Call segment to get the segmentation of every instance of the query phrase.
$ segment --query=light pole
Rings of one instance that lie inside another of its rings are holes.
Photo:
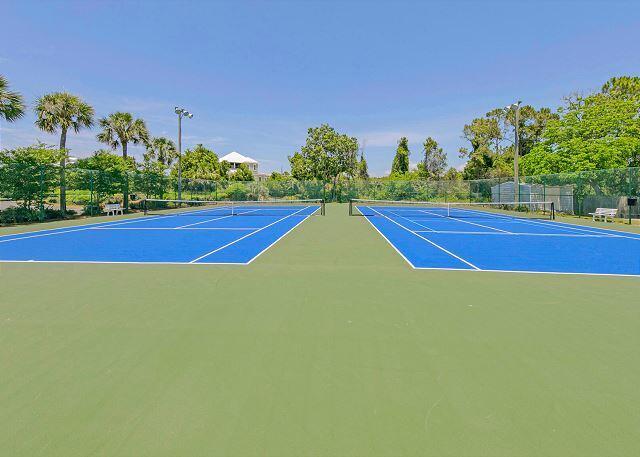
[[[182,108],[175,107],[174,111],[178,116],[178,200],[182,200],[182,188],[181,165],[181,123],[183,117],[192,118],[193,114]]]
[[[515,148],[514,153],[514,203],[520,203],[519,186],[519,121],[519,117],[521,101],[518,101],[504,108],[507,111],[513,110],[515,114],[515,121],[514,125],[515,131],[515,139],[514,144]]]

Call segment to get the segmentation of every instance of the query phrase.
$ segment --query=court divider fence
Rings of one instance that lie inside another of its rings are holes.
[[[513,202],[515,197],[513,177],[506,176],[486,179],[441,181],[374,178],[364,180],[341,178],[335,182],[311,181],[300,181],[290,178],[246,182],[182,179],[182,199],[216,200],[323,199],[328,202],[347,202],[351,199],[409,200],[451,202]],[[639,218],[638,206],[629,205],[629,197],[637,198],[640,193],[640,168],[623,168],[520,177],[518,197],[521,202],[545,201],[553,202],[558,214],[585,216],[599,207],[617,208],[619,217],[627,219]],[[130,197],[129,210],[140,210],[143,198],[177,198],[178,182],[174,176],[152,171],[125,172],[88,170],[68,165],[65,175],[67,209],[72,214],[99,215],[105,203],[124,203],[123,190],[128,189]],[[20,163],[0,165],[0,225],[59,218],[60,180],[59,167],[55,164]]]

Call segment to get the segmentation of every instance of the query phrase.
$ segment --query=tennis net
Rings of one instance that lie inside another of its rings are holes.
[[[287,216],[299,215],[303,216],[316,214],[325,215],[325,202],[321,199],[293,200],[270,200],[248,201],[223,201],[187,200],[153,199],[147,199],[143,201],[144,214],[149,215],[195,216]]]
[[[555,219],[554,202],[482,202],[478,203],[454,202],[402,201],[378,200],[351,199],[349,203],[349,215],[423,218],[436,217],[463,218],[504,218]]]

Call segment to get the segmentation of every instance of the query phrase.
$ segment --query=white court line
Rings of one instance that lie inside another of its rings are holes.
[[[558,221],[550,221],[549,223],[553,224],[552,226],[561,230],[568,230],[566,231],[574,230],[611,236],[612,237],[617,237],[638,240],[636,241],[640,241],[640,234],[632,232],[625,232],[616,230],[594,227],[591,228],[593,229],[583,228],[587,226]],[[543,225],[548,224],[544,222],[538,221],[528,221],[531,222],[536,222]]]
[[[541,225],[549,228],[549,222],[553,222],[551,221],[545,222],[528,219],[527,218],[511,216],[507,215],[482,212],[475,210],[463,209],[459,209],[459,211],[465,211],[463,212],[474,214],[493,217],[500,220],[506,220],[510,222],[513,222],[525,224]],[[572,230],[567,228],[557,227],[554,223],[550,226],[560,231],[572,232]]]
[[[527,274],[542,274],[584,276],[623,277],[640,278],[640,274],[595,273],[573,272],[538,271],[516,270],[500,270],[496,269],[486,270],[479,270],[459,268],[435,267],[416,267],[407,260],[371,222],[368,218],[365,217],[368,221],[391,245],[409,264],[414,269],[419,270],[423,270],[467,272],[480,273],[504,273]],[[46,260],[6,260],[0,259],[0,263],[33,264],[108,264],[125,265],[129,264],[138,265],[179,265],[183,266],[187,265],[191,266],[230,265],[248,265],[253,259],[248,262],[212,262],[192,263],[186,262],[140,261],[80,261]]]
[[[414,264],[392,243],[372,222],[369,218],[370,217],[365,216],[365,218],[370,224],[387,242],[411,267],[415,269],[416,268]]]
[[[611,277],[629,277],[638,278],[640,277],[640,273],[636,274],[601,273],[575,272],[542,271],[526,270],[511,270],[489,269],[473,270],[469,269],[429,267],[413,267],[418,270],[434,270],[457,271],[463,271],[477,273],[505,273],[528,274],[539,274],[562,275],[596,276]]]
[[[59,231],[48,233],[41,233],[34,235],[21,236],[9,239],[0,239],[0,243],[15,241],[26,239],[48,236],[65,234],[80,231],[91,230],[102,227],[112,227],[112,226],[128,224],[138,222],[144,222],[153,219],[145,218],[136,218],[120,222],[108,222],[101,225],[101,223],[89,224],[73,229],[68,230],[62,229],[48,229],[51,230],[59,230]],[[25,232],[23,234],[33,233],[35,232]],[[42,230],[36,232],[49,231],[47,230]],[[165,217],[174,217],[172,216],[162,216]]]
[[[201,256],[190,261],[189,263],[194,263],[204,258],[230,246],[259,232],[282,221],[299,213],[304,210],[309,208],[311,206],[307,206],[293,213],[279,219],[263,227],[233,241],[225,245],[215,249]]]
[[[612,238],[612,236],[608,235],[569,233],[538,233],[516,232],[506,232],[508,233],[497,232],[451,231],[425,231],[415,230],[415,232],[420,233],[452,234],[473,235],[490,235],[513,236],[531,236],[554,237],[598,238]]]
[[[36,230],[24,232],[19,232],[10,234],[0,235],[0,242],[2,242],[1,238],[24,235],[35,234],[39,234],[43,232],[56,232],[68,231],[68,229],[74,230],[77,228],[89,228],[97,226],[103,226],[117,224],[122,224],[123,222],[111,221],[105,222],[97,222],[86,224],[78,224],[65,227],[52,228]],[[124,222],[136,222],[151,220],[154,219],[150,216],[143,216],[127,219]]]
[[[555,229],[569,232],[578,231],[603,235],[607,235],[611,237],[617,237],[631,239],[638,241],[640,241],[640,234],[636,234],[632,232],[626,232],[604,228],[583,226],[581,225],[565,222],[552,220],[545,221],[541,221],[498,214],[490,214],[493,216],[503,219],[514,220],[520,223],[527,224],[533,224],[537,226],[553,227]],[[464,209],[459,209],[462,211],[478,214],[486,215],[487,213]],[[629,233],[629,235],[625,235],[625,233]]]
[[[432,228],[420,223],[414,221],[404,216],[402,216],[393,211],[389,210],[387,211],[397,217],[399,217],[405,219],[414,224],[425,228],[431,231],[436,231],[432,229]]]
[[[535,221],[515,216],[511,216],[498,213],[491,213],[468,209],[466,208],[454,208],[458,211],[486,217],[493,218],[500,220],[504,220],[528,223],[546,224],[545,222]],[[511,232],[493,227],[475,223],[451,216],[447,216],[430,211],[415,208],[407,211],[419,211],[424,212],[438,216],[438,217],[454,219],[460,222],[466,223],[507,233],[518,233],[516,232]],[[560,230],[569,231],[571,230],[557,227]]]
[[[227,215],[205,220],[190,224],[182,225],[184,226],[175,227],[175,229],[181,229],[198,225],[213,221],[222,219],[235,216],[233,215],[235,214],[229,214],[231,215]],[[255,210],[245,211],[238,214],[245,214],[253,212],[258,211],[258,209],[253,209]]]
[[[80,231],[101,227],[108,227],[132,223],[150,221],[159,218],[169,218],[186,215],[183,213],[177,213],[175,214],[170,214],[143,216],[131,218],[121,222],[116,221],[98,222],[80,225],[74,225],[67,227],[63,227],[44,229],[25,232],[21,232],[10,234],[0,235],[0,243],[10,241],[21,239],[33,238],[42,236],[55,235]],[[7,240],[1,239],[8,237],[17,237]],[[52,232],[50,233],[41,233],[43,232]]]
[[[232,215],[225,215],[227,216],[222,216],[197,222],[196,223],[188,224],[181,226],[175,227],[172,229],[181,229],[197,225],[216,220],[224,219],[225,218],[232,217]]]
[[[446,253],[468,265],[477,270],[481,269],[463,258],[455,254],[425,237],[406,227],[394,220],[383,214],[371,207],[366,207],[384,217],[390,221],[411,233],[420,238],[424,240]]]
[[[212,212],[218,210],[227,210],[232,207],[229,205],[221,205],[214,208],[209,207],[211,208],[194,209],[180,212],[164,214],[160,213],[154,214],[151,215],[158,216],[185,216],[198,215],[204,212]],[[168,211],[174,210],[178,210],[181,208],[160,208],[156,211],[160,211],[164,209]]]
[[[154,230],[163,230],[167,231],[184,230],[188,231],[193,230],[238,230],[242,231],[251,230],[256,230],[261,227],[185,227],[141,227],[94,227],[89,230],[128,230],[132,231],[139,230],[137,231]]]
[[[632,236],[624,235],[625,232],[615,231],[607,229],[602,229],[595,227],[591,229],[583,228],[584,226],[562,222],[550,221],[547,222],[541,221],[522,219],[518,219],[519,222],[526,224],[532,224],[539,226],[553,227],[555,229],[576,234],[575,233],[576,231],[589,233],[598,234],[604,237],[634,239],[632,240],[640,241],[640,236]]]
[[[476,267],[472,270],[471,269],[455,268],[427,267],[417,267],[410,262],[377,228],[366,216],[366,218],[369,222],[387,241],[414,269],[421,270],[465,271],[481,272],[504,273],[544,274],[569,275],[595,276],[616,277],[631,277],[638,278],[640,274],[597,273],[579,272],[534,271],[520,270],[481,269]],[[555,234],[555,236],[596,237],[598,235],[563,234]],[[413,231],[403,226],[397,222],[378,212],[378,213],[411,233],[418,235],[417,231]],[[517,232],[512,234],[506,233],[486,232],[487,234],[498,235],[519,235]],[[600,232],[602,239],[608,237]],[[433,233],[435,232],[425,231],[422,233]],[[476,235],[479,232],[468,232]],[[537,224],[545,225],[544,221]],[[534,221],[523,220],[527,222],[538,222]],[[554,234],[546,234],[549,236],[554,236]],[[446,231],[442,233],[452,233]],[[420,237],[428,241],[427,238]],[[374,211],[374,208],[368,208]],[[507,216],[508,219],[513,219]]]
[[[510,234],[511,232],[493,227],[481,224],[468,221],[465,221],[461,219],[450,216],[445,216],[425,210],[419,210],[422,212],[435,215],[442,218],[451,219],[461,222],[493,230]]]
[[[640,235],[633,232],[626,232],[618,230],[580,225],[567,222],[551,220],[545,221],[528,219],[524,217],[513,216],[497,213],[490,213],[464,208],[456,208],[456,210],[467,213],[508,221],[517,223],[528,224],[532,224],[538,226],[552,227],[554,229],[571,233],[578,231],[597,234],[603,236],[620,237],[640,241]],[[405,209],[401,208],[394,211],[414,211],[417,209]],[[432,213],[442,217],[447,217],[439,214]],[[467,222],[469,221],[459,220],[462,222]],[[460,218],[453,218],[458,220]]]
[[[249,263],[243,262],[208,262],[196,263],[164,261],[97,261],[75,260],[6,260],[0,259],[0,263],[26,263],[31,264],[35,263],[52,264],[111,264],[124,265],[128,264],[139,265],[246,265]]]
[[[178,213],[178,214],[145,216],[124,220],[126,221],[100,222],[83,225],[77,225],[69,227],[63,227],[10,234],[0,235],[0,243],[47,236],[64,234],[100,228],[109,228],[115,226],[154,220],[157,218],[170,218],[184,216],[186,213]],[[7,237],[15,237],[8,239],[2,239]]]
[[[257,258],[273,246],[296,228],[310,217],[320,210],[321,208],[319,207],[314,211],[310,214],[305,217],[285,233],[268,246],[247,262],[247,265],[251,263]]]

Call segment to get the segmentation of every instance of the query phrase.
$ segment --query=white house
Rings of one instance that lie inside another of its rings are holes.
[[[231,165],[230,173],[234,173],[240,164],[245,164],[248,168],[254,175],[258,175],[258,162],[252,158],[242,155],[234,151],[224,156],[219,158],[219,162],[226,161]]]

